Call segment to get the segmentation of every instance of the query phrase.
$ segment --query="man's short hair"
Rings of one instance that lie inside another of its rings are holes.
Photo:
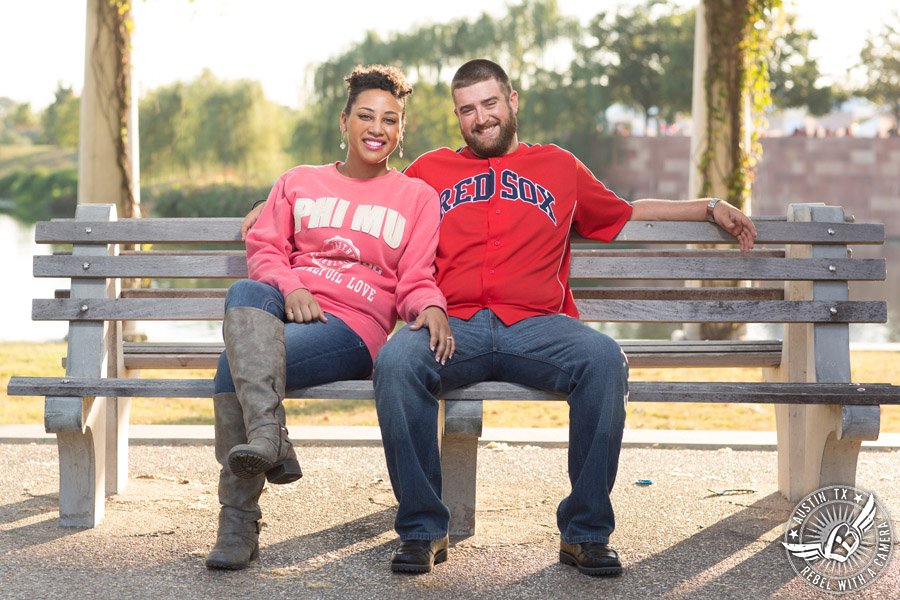
[[[461,88],[468,87],[477,83],[493,79],[498,82],[506,95],[509,96],[512,91],[512,87],[509,77],[502,67],[492,61],[485,59],[473,59],[462,65],[456,72],[452,80],[451,87],[451,92]]]

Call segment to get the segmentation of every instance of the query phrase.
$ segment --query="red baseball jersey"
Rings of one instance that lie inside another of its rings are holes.
[[[407,168],[405,174],[424,180],[438,192],[441,205],[440,238],[435,262],[437,283],[447,299],[449,315],[467,320],[480,309],[490,308],[507,326],[534,315],[564,313],[577,319],[578,315],[568,282],[570,255],[570,231],[573,227],[582,236],[607,242],[614,238],[631,216],[632,205],[609,190],[571,153],[554,145],[531,145],[520,143],[519,148],[511,154],[488,159],[477,157],[467,147],[457,151],[443,148],[422,155]]]

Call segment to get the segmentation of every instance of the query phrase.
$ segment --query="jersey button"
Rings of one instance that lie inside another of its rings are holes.
[[[500,245],[500,241],[499,240],[495,240],[494,242],[494,246],[498,246]]]
[[[495,212],[495,214],[501,214],[501,210],[499,209],[498,208]]]
[[[489,269],[489,274],[493,275],[494,273],[495,275],[495,270],[491,269],[490,271]]]

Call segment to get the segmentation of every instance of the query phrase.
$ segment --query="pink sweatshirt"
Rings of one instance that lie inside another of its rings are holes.
[[[362,338],[374,358],[396,324],[398,314],[406,321],[413,321],[423,309],[433,305],[446,310],[446,301],[435,284],[433,262],[438,241],[439,201],[436,192],[421,180],[410,178],[395,170],[375,179],[353,179],[341,175],[334,164],[319,166],[298,166],[286,172],[273,187],[259,219],[248,235],[246,241],[249,277],[277,288],[285,297],[297,289],[306,288],[313,294],[323,310],[338,317]]]

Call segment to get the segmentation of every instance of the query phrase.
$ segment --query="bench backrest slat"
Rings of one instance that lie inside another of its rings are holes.
[[[754,220],[758,235],[756,239],[756,244],[880,244],[884,242],[884,225],[877,224],[793,222],[781,221]],[[734,244],[734,237],[716,225],[704,222],[648,222],[632,221],[627,223],[613,241],[618,243],[641,244],[665,243],[698,244]]]
[[[234,279],[247,277],[246,257],[242,254],[183,256],[154,256],[150,252],[148,256],[117,256],[99,257],[90,261],[67,255],[34,256],[34,277],[111,278],[115,277],[136,278],[187,278]]]
[[[575,302],[583,320],[610,322],[721,322],[766,323],[796,322],[811,323],[882,323],[887,319],[886,303],[881,301],[837,302],[790,301],[728,301],[580,300]],[[224,298],[173,299],[167,298],[74,299],[34,299],[32,307],[32,318],[36,320],[90,321],[113,320],[211,320],[222,319],[224,315]]]
[[[706,258],[692,257],[670,258],[576,257],[571,260],[570,279],[673,280],[677,279],[720,280],[732,279],[741,280],[862,281],[880,281],[886,279],[885,259],[794,259],[758,258],[748,256],[731,258]],[[156,256],[150,252],[141,255],[103,256],[88,260],[68,255],[34,256],[34,276],[41,277],[95,278],[102,277],[152,278],[242,278],[247,276],[246,258],[240,253],[181,255]]]
[[[105,243],[185,244],[200,243],[240,243],[240,218],[193,218],[173,219],[153,218],[149,219],[123,219],[112,222],[75,221],[66,219],[37,223],[35,238],[38,243],[82,243],[86,244]],[[757,244],[815,243],[820,244],[880,244],[884,242],[884,225],[878,224],[791,222],[754,219],[758,231]],[[717,226],[703,222],[628,222],[613,242],[628,244],[680,243],[685,244],[733,244],[733,237]]]
[[[752,280],[794,280],[815,281],[844,280],[884,280],[886,271],[884,259],[777,259],[746,256],[730,258],[607,258],[572,258],[570,269],[570,279],[621,279],[625,280],[674,279],[716,280],[727,279]]]
[[[152,218],[148,219],[122,219],[111,222],[75,221],[67,219],[36,223],[35,238],[37,243],[80,243],[85,244],[108,243],[133,244],[137,243],[152,244],[231,243],[240,244],[240,218],[181,218],[175,219]]]
[[[664,301],[582,300],[576,302],[582,320],[606,322],[658,322],[679,323],[683,322],[783,323],[787,322],[810,323],[884,323],[887,318],[886,303],[881,301],[861,302],[763,301]]]

